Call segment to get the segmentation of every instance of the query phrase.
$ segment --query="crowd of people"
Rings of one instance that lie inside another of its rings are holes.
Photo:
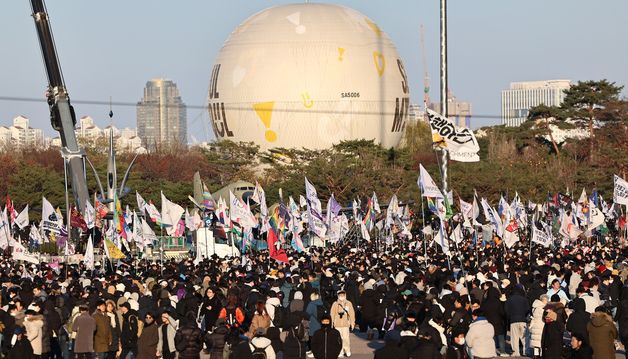
[[[508,249],[492,241],[481,243],[466,238],[450,256],[444,255],[438,245],[429,244],[426,257],[423,241],[417,235],[409,239],[397,239],[383,247],[375,240],[357,245],[349,239],[323,248],[313,247],[301,253],[288,249],[289,261],[284,263],[271,259],[265,251],[234,258],[209,257],[200,262],[173,260],[136,265],[123,261],[88,271],[82,264],[73,265],[21,264],[6,258],[0,264],[1,299],[0,326],[2,355],[6,358],[88,358],[186,359],[200,358],[203,352],[212,359],[245,358],[324,359],[352,356],[353,333],[368,341],[384,341],[382,347],[374,351],[374,358],[489,358],[509,355],[549,358],[613,358],[628,341],[628,287],[624,286],[628,272],[623,239],[608,237],[604,242],[581,239],[566,246],[543,247],[523,241]]]

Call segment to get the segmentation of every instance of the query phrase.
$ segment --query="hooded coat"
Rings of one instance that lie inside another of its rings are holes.
[[[156,359],[157,348],[159,341],[158,326],[154,320],[150,325],[145,323],[142,332],[137,342],[137,359]]]
[[[586,305],[583,299],[577,298],[572,301],[574,312],[568,317],[566,329],[571,333],[577,333],[581,334],[584,338],[588,338],[588,333],[587,326],[590,320],[590,314],[586,310]]]
[[[554,319],[550,321],[546,321],[543,330],[541,345],[543,358],[552,359],[559,359],[562,357],[563,335],[565,328],[563,322],[557,319],[557,314],[554,312],[548,312],[547,316]]]
[[[159,352],[163,352],[163,348],[164,340],[167,340],[168,348],[170,353],[175,352],[176,350],[174,338],[175,338],[176,333],[178,325],[177,321],[168,314],[168,319],[169,323],[166,328],[166,338],[164,338],[163,333],[163,329],[166,324],[163,324],[158,327],[158,343],[157,348]]]
[[[545,324],[543,320],[544,307],[545,305],[541,300],[537,299],[532,303],[532,313],[529,330],[531,334],[530,337],[530,343],[531,347],[541,348],[541,344],[543,329]]]
[[[596,312],[591,315],[591,320],[587,326],[590,344],[593,349],[593,359],[611,359],[615,358],[615,352],[614,341],[617,337],[618,333],[612,319],[608,314],[601,312]]]
[[[96,329],[96,324],[94,318],[90,316],[86,311],[77,316],[72,325],[72,331],[76,332],[74,351],[76,353],[93,353],[93,343],[94,333]]]
[[[342,342],[339,331],[329,326],[324,326],[316,332],[315,332],[311,340],[311,348],[315,359],[337,359],[342,349]]]
[[[499,292],[496,288],[492,287],[488,289],[485,298],[481,305],[482,309],[486,315],[486,319],[493,325],[494,329],[495,335],[502,335],[506,333],[505,320],[505,314],[503,302],[500,301],[500,296]]]
[[[43,328],[44,324],[43,319],[43,315],[33,315],[24,319],[24,326],[26,330],[26,335],[32,346],[34,355],[42,355],[43,335]]]

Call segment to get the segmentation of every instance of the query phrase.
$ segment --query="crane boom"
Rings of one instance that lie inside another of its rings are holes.
[[[429,105],[429,77],[428,73],[426,55],[425,48],[424,31],[424,27],[422,23],[420,26],[420,40],[421,44],[422,60],[424,76],[423,82],[424,86],[423,93],[424,91],[424,103],[426,107]]]
[[[56,51],[48,16],[43,0],[31,0],[31,5],[36,28],[48,79],[48,90],[47,94],[52,127],[59,132],[63,148],[62,152],[68,171],[75,200],[82,213],[89,197],[85,173],[84,154],[78,145],[74,128],[76,121],[74,110],[70,103],[70,99],[65,87],[61,70]]]

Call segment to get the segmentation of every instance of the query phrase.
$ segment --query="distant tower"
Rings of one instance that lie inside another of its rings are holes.
[[[178,89],[176,85],[173,81],[165,79],[154,79],[147,82],[142,100],[137,103],[137,125],[138,135],[141,139],[144,146],[149,150],[154,150],[159,146],[171,146],[177,144],[187,145],[187,130],[186,107],[182,100]]]

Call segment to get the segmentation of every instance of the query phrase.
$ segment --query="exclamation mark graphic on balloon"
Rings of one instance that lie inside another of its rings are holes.
[[[265,134],[265,139],[269,142],[275,142],[277,138],[276,132],[270,129],[273,108],[274,106],[274,101],[266,102],[253,104],[253,107],[266,129]]]

